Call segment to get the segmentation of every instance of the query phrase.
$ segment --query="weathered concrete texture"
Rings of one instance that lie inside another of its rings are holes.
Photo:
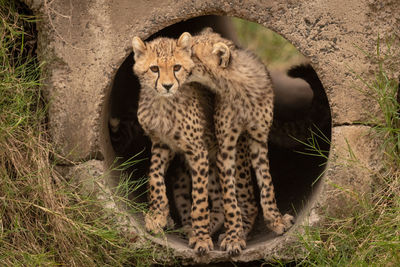
[[[327,171],[307,207],[300,212],[296,227],[283,237],[254,241],[236,260],[248,261],[263,258],[269,259],[273,257],[284,259],[290,257],[286,249],[290,246],[291,235],[307,220],[317,223],[325,212],[334,213],[342,210],[344,199],[351,201],[346,193],[332,185],[338,185],[346,190],[355,190],[366,193],[370,192],[372,174],[379,162],[377,144],[368,136],[368,127],[350,126],[355,122],[364,121],[372,114],[378,115],[377,106],[374,102],[355,88],[362,85],[355,74],[359,74],[368,80],[374,67],[364,52],[375,54],[378,34],[382,36],[398,33],[399,37],[400,17],[400,1],[396,0],[339,0],[335,1],[305,0],[272,1],[212,0],[197,1],[187,0],[178,1],[172,0],[161,1],[135,0],[25,0],[42,19],[39,23],[39,56],[45,63],[45,89],[49,104],[49,128],[54,142],[63,156],[73,160],[104,159],[87,162],[99,173],[115,159],[108,135],[107,121],[109,112],[109,98],[114,76],[119,67],[131,51],[131,38],[136,35],[146,38],[168,25],[197,16],[209,14],[235,16],[259,23],[281,34],[309,58],[323,83],[330,103],[334,128],[332,142],[332,150]],[[225,252],[213,251],[207,258],[199,258],[182,242],[171,237],[168,241],[176,256],[183,258],[185,262],[211,262],[229,260]],[[161,245],[166,245],[165,240],[151,237],[135,226],[137,222],[128,217],[128,226],[132,223],[134,231],[144,235]],[[393,66],[395,73],[400,74],[400,58],[395,58]],[[400,51],[399,39],[395,39],[391,49]],[[73,171],[77,177],[85,176],[77,166]],[[98,174],[88,171],[88,176],[94,176]]]
[[[77,165],[61,168],[62,173],[66,178],[71,180],[71,184],[79,190],[79,194],[85,196],[98,200],[98,204],[102,205],[104,212],[108,212],[117,223],[119,232],[129,238],[133,242],[129,245],[132,250],[145,248],[149,250],[153,249],[158,261],[173,263],[173,258],[176,255],[169,251],[170,246],[167,246],[167,238],[156,238],[146,233],[143,227],[143,223],[139,223],[140,218],[140,214],[133,216],[129,213],[125,203],[118,195],[115,189],[118,183],[104,178],[114,174],[104,166],[104,162],[97,160],[90,160]],[[153,243],[149,243],[150,239]]]
[[[120,228],[119,230],[125,234],[130,234],[135,235],[141,231],[141,227],[137,223],[132,216],[128,214],[127,210],[123,202],[118,201],[119,198],[115,192],[116,184],[105,178],[111,175],[111,171],[105,167],[103,162],[98,160],[90,160],[88,161],[74,166],[62,167],[62,173],[67,179],[71,180],[71,184],[75,186],[79,190],[79,194],[97,199],[102,206],[115,217],[115,218],[119,223]]]
[[[370,127],[362,126],[342,126],[333,128],[332,137],[332,143],[329,162],[321,185],[321,193],[314,195],[317,199],[313,207],[322,219],[324,215],[335,216],[346,216],[358,206],[364,198],[369,198],[373,192],[374,178],[378,177],[381,170],[383,161],[382,144],[374,138],[373,131]]]
[[[382,2],[377,0],[301,1],[204,1],[143,1],[117,0],[110,1],[100,0],[39,1],[25,0],[44,18],[39,26],[40,34],[39,48],[42,58],[46,60],[48,97],[51,101],[50,110],[50,129],[55,142],[63,154],[74,159],[83,159],[93,157],[101,157],[105,152],[101,143],[107,141],[107,133],[102,132],[102,124],[106,118],[101,116],[105,111],[113,76],[119,66],[131,51],[130,43],[132,36],[137,35],[145,38],[166,26],[196,16],[207,14],[217,14],[241,17],[261,24],[283,35],[311,60],[323,83],[330,101],[334,125],[349,124],[358,121],[363,121],[372,112],[377,112],[377,107],[355,88],[362,85],[353,72],[368,77],[374,67],[363,51],[374,54],[378,36],[399,33],[400,23],[400,13],[393,10],[400,10],[400,2],[395,0]],[[393,45],[392,50],[399,50],[399,43],[397,39]],[[396,65],[394,70],[399,72],[400,65]]]

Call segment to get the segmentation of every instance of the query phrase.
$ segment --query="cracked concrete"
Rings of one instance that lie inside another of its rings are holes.
[[[363,87],[356,75],[361,75],[366,79],[372,78],[375,67],[364,52],[375,54],[378,34],[382,37],[386,34],[399,34],[400,24],[400,13],[392,10],[400,10],[400,2],[395,0],[322,1],[318,0],[261,1],[249,0],[196,1],[188,0],[179,1],[169,0],[165,1],[129,0],[24,0],[41,19],[38,23],[39,36],[38,49],[40,59],[45,62],[45,91],[49,106],[49,128],[53,141],[62,156],[72,160],[84,162],[91,158],[97,161],[96,166],[103,171],[111,164],[115,157],[108,135],[107,121],[109,112],[109,99],[114,77],[119,67],[131,52],[131,37],[137,35],[145,39],[166,26],[194,17],[208,14],[234,16],[256,22],[282,35],[299,49],[309,59],[324,85],[330,104],[333,127],[331,152],[327,170],[306,206],[300,211],[295,228],[288,235],[252,243],[239,257],[232,260],[245,261],[276,258],[285,260],[292,257],[287,249],[295,238],[295,232],[310,219],[315,223],[320,222],[326,212],[331,213],[343,212],[343,203],[352,204],[355,200],[333,185],[339,185],[347,190],[356,190],[369,194],[374,176],[380,165],[379,143],[369,134],[370,128],[365,126],[353,126],[356,122],[365,121],[372,115],[379,116],[378,105],[356,88]],[[179,240],[172,236],[168,239],[174,254],[186,263],[199,262],[213,262],[229,260],[227,253],[214,251],[206,258],[199,258]],[[400,73],[399,58],[394,58],[392,66],[396,75]],[[399,42],[397,38],[391,48],[399,50]],[[165,245],[163,240],[152,238],[154,242]],[[109,184],[116,181],[108,179]]]

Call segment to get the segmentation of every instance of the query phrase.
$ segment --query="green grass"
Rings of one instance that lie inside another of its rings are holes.
[[[307,256],[298,263],[308,266],[400,266],[400,260],[400,167],[400,118],[399,114],[400,104],[397,100],[399,89],[399,83],[387,64],[392,62],[398,52],[391,50],[390,42],[384,42],[385,49],[382,49],[380,41],[378,41],[376,55],[369,54],[370,60],[376,64],[374,79],[363,78],[363,74],[358,76],[364,87],[359,89],[375,101],[379,108],[380,116],[374,117],[362,124],[372,127],[372,135],[378,140],[382,140],[382,150],[376,153],[384,153],[385,159],[383,163],[384,170],[380,173],[375,173],[374,190],[371,196],[365,196],[362,192],[354,191],[345,193],[356,196],[354,205],[348,209],[348,213],[335,217],[328,217],[324,224],[318,228],[306,228],[306,234],[299,236],[302,241],[299,245],[305,248]],[[360,163],[352,162],[348,167]],[[314,147],[316,152],[318,152],[318,148]],[[348,151],[351,153],[351,146]]]
[[[399,42],[399,37],[392,37],[381,40],[378,36],[378,40],[376,48],[376,55],[372,55],[363,51],[376,66],[374,77],[372,81],[365,80],[361,75],[357,75],[366,89],[361,88],[360,90],[368,96],[376,101],[380,111],[380,116],[371,118],[366,124],[373,125],[377,135],[384,141],[383,145],[388,157],[395,164],[400,164],[400,106],[398,92],[399,94],[399,80],[393,78],[393,73],[391,73],[393,59],[399,57],[400,53],[391,47],[395,41]]]
[[[305,57],[290,43],[280,35],[258,24],[237,18],[233,18],[232,21],[239,40],[242,46],[255,52],[260,57],[270,70],[276,69],[283,70],[291,66],[305,62]]]
[[[52,159],[56,153],[50,142],[46,127],[46,107],[41,90],[41,67],[35,55],[36,38],[34,29],[35,18],[26,14],[27,9],[21,4],[13,0],[0,0],[0,158],[0,266],[57,266],[146,266],[150,265],[152,248],[145,243],[140,249],[131,240],[137,237],[119,231],[119,219],[122,214],[116,214],[115,210],[105,209],[106,200],[99,200],[92,194],[85,193],[84,184],[71,177],[60,175]],[[140,186],[126,183],[120,185],[119,192],[127,192],[126,188]],[[124,197],[119,197],[121,201],[125,201]],[[130,207],[136,209],[142,207]]]

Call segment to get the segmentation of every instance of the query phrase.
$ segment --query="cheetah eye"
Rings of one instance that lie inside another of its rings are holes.
[[[157,66],[151,66],[150,69],[152,72],[157,73],[159,72],[159,67]]]
[[[181,65],[177,64],[175,66],[174,64],[173,70],[176,72],[180,70],[181,69]]]

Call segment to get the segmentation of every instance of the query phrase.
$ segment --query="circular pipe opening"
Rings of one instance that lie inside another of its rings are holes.
[[[292,67],[288,76],[281,66],[266,64],[269,68],[274,85],[275,96],[274,117],[274,125],[270,135],[269,148],[270,169],[275,189],[277,204],[282,213],[288,212],[296,216],[303,212],[306,206],[310,201],[318,185],[318,178],[322,175],[330,147],[331,129],[331,118],[329,104],[323,87],[315,71],[308,65],[298,65],[302,56],[298,52],[295,57],[285,63],[284,68]],[[144,159],[123,172],[133,180],[143,179],[148,173],[151,143],[149,138],[145,136],[136,116],[140,87],[139,81],[133,73],[132,68],[134,62],[132,52],[121,65],[114,78],[110,99],[109,130],[112,146],[116,156],[125,161],[133,156],[138,155],[135,159]],[[273,33],[260,25],[253,23],[248,24],[247,29],[237,32],[239,26],[247,24],[237,19],[232,23],[232,18],[219,16],[202,16],[171,25],[152,35],[147,40],[162,36],[177,38],[182,32],[186,31],[195,34],[205,27],[212,27],[215,31],[239,44],[250,31],[254,31],[252,37],[247,39],[249,48],[264,58],[263,53],[278,53],[275,51],[265,52],[265,48],[256,46],[262,42],[253,38],[265,38],[266,30],[271,37]],[[247,242],[247,248],[256,247],[275,238],[274,234],[266,228],[260,213]],[[131,194],[135,202],[146,203],[146,184]],[[306,145],[311,140],[317,140],[319,149],[327,157],[314,157],[310,146]],[[188,242],[176,234],[168,234],[168,242],[184,247]],[[171,192],[170,188],[174,170],[178,163],[174,161],[170,166],[166,177],[167,191]],[[169,194],[171,213],[177,228],[180,226],[172,195]],[[141,213],[134,217],[143,226],[143,219]],[[279,51],[281,57],[288,58],[284,51]],[[292,138],[301,139],[302,143]]]

